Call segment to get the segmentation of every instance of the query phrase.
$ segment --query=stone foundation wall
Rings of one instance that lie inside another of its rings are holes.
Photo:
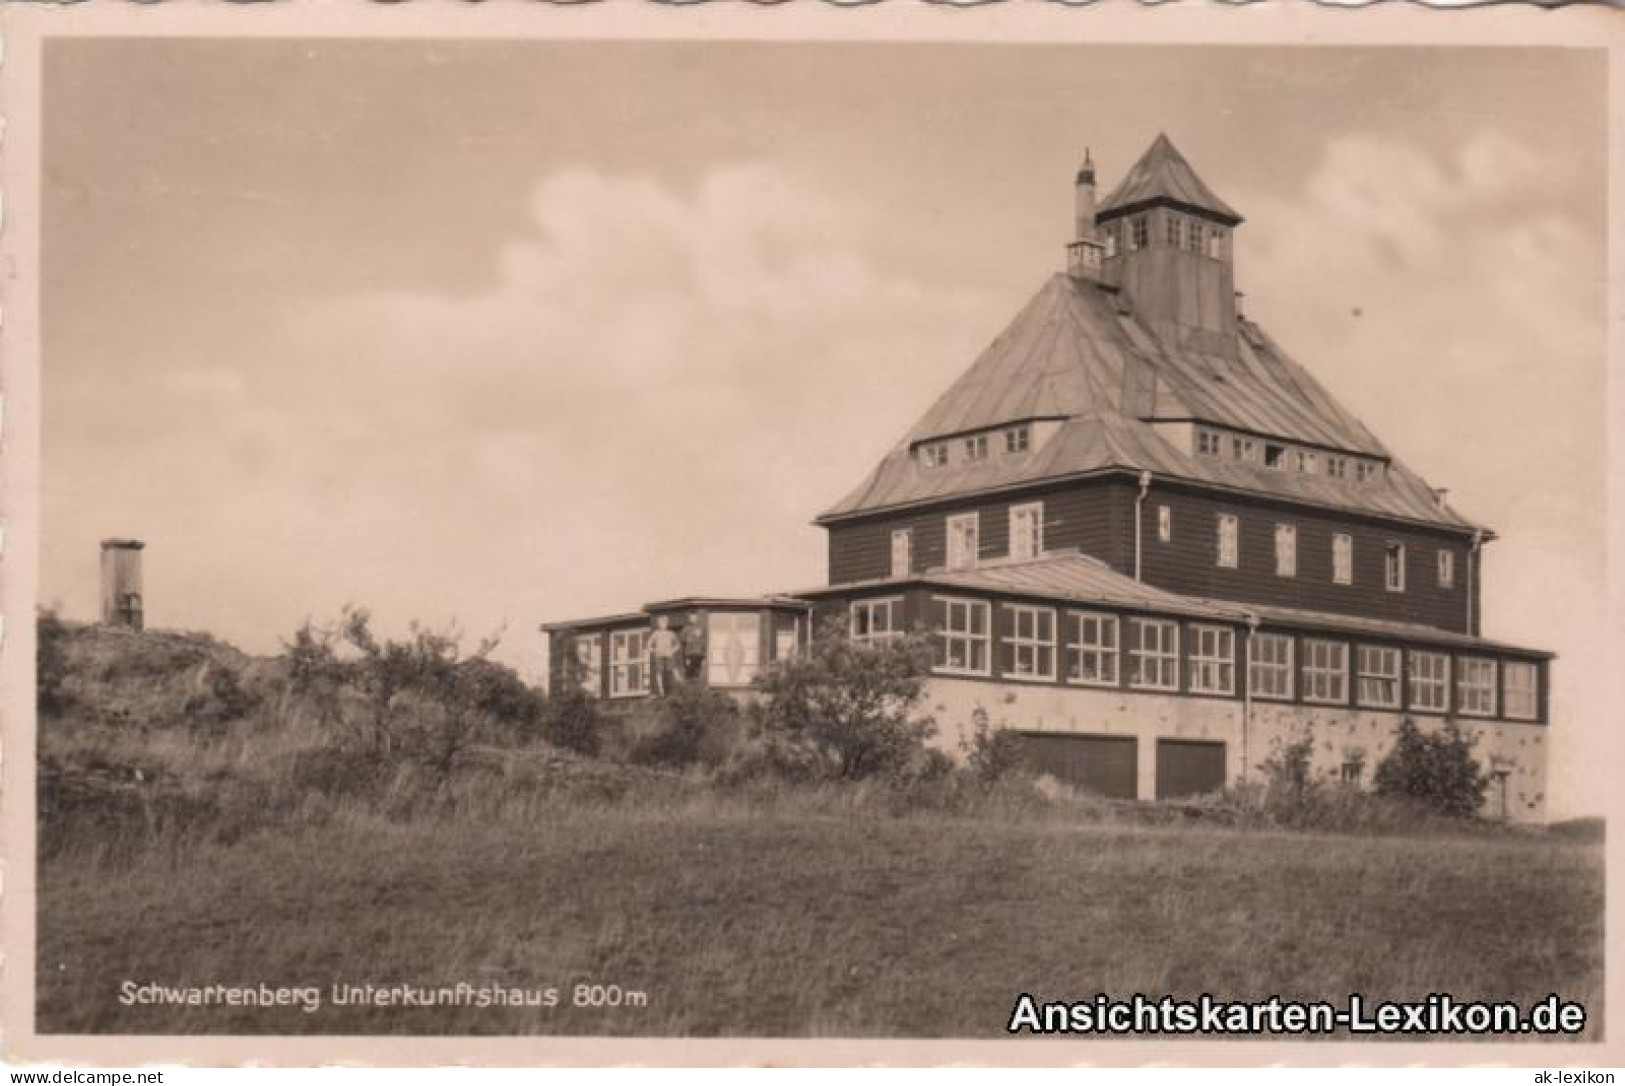
[[[1136,737],[1138,744],[1138,798],[1154,799],[1157,738],[1207,739],[1226,743],[1226,777],[1232,783],[1260,777],[1259,765],[1275,750],[1311,730],[1315,740],[1314,769],[1337,780],[1346,761],[1361,761],[1361,783],[1369,787],[1375,768],[1392,746],[1402,713],[1254,700],[1249,715],[1241,700],[1126,692],[1119,689],[1077,687],[932,677],[923,704],[939,725],[938,745],[956,756],[972,730],[975,710],[984,709],[992,726],[1025,731]],[[1484,768],[1505,767],[1505,815],[1513,821],[1540,822],[1546,819],[1547,726],[1536,724],[1462,720],[1462,731],[1477,740],[1475,755]],[[1485,815],[1502,815],[1502,784],[1493,781],[1486,795]],[[1443,726],[1441,718],[1416,715],[1417,724],[1426,732]]]

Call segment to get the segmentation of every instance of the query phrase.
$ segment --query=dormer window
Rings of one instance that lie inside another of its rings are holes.
[[[1347,477],[1348,458],[1340,455],[1328,455],[1326,459],[1326,473],[1329,478],[1342,479]]]
[[[1196,433],[1197,451],[1200,455],[1220,456],[1222,447],[1222,438],[1219,432],[1205,428],[1199,428]]]
[[[935,468],[945,466],[948,462],[948,446],[940,441],[922,446],[921,450],[922,463],[927,468]]]
[[[1287,450],[1285,446],[1273,443],[1264,443],[1264,463],[1266,467],[1277,470],[1284,470],[1287,462]]]
[[[1029,450],[1031,441],[1031,431],[1028,425],[1024,424],[1010,428],[1005,431],[1005,444],[1007,453],[1022,453]]]
[[[1361,460],[1356,462],[1356,478],[1358,482],[1365,483],[1374,478],[1377,472],[1377,463],[1367,460]]]
[[[974,461],[985,460],[988,455],[988,439],[986,434],[979,434],[965,439],[965,455],[967,460]]]
[[[1245,462],[1249,462],[1255,459],[1256,442],[1252,439],[1234,435],[1232,439],[1232,453],[1235,460]]]

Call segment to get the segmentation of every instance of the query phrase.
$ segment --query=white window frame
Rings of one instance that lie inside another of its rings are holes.
[[[1196,451],[1199,455],[1214,456],[1221,456],[1223,448],[1223,436],[1220,431],[1206,427],[1198,427],[1196,431]]]
[[[1332,553],[1333,583],[1340,585],[1351,585],[1353,581],[1354,557],[1354,541],[1352,535],[1345,533],[1335,533],[1332,538]]]
[[[1009,542],[1009,557],[1013,559],[1025,559],[1036,558],[1044,554],[1044,503],[1040,501],[1012,505],[1008,512]],[[1017,522],[1024,516],[1031,516],[1032,530],[1030,538],[1031,549],[1029,553],[1017,553]]]
[[[1409,673],[1407,708],[1413,711],[1444,713],[1449,712],[1452,668],[1449,653],[1412,649],[1407,652],[1407,665]],[[1442,663],[1442,674],[1431,674],[1424,676],[1420,664],[1424,660]],[[1422,698],[1417,695],[1423,691],[1429,691],[1429,696]]]
[[[1131,218],[1129,222],[1128,238],[1129,242],[1128,251],[1138,251],[1149,247],[1150,228],[1147,216],[1141,214]]]
[[[1401,706],[1403,685],[1402,656],[1400,649],[1391,646],[1360,644],[1358,648],[1357,702],[1362,708],[1397,709]],[[1390,692],[1386,697],[1380,692],[1385,689]]]
[[[1324,704],[1347,704],[1349,692],[1349,646],[1347,642],[1318,638],[1304,638],[1303,670],[1303,701]]]
[[[1297,469],[1302,474],[1318,474],[1318,455],[1314,452],[1300,449],[1297,453]]]
[[[1290,454],[1290,448],[1283,444],[1275,442],[1265,442],[1263,448],[1263,458],[1264,466],[1272,470],[1286,471]]]
[[[1004,604],[1010,632],[1001,639],[1007,652],[1001,677],[1018,681],[1051,682],[1055,680],[1057,615],[1053,608],[1014,604]]]
[[[978,564],[980,547],[980,512],[949,515],[946,519],[946,549],[947,565],[950,570],[961,570],[974,568]],[[956,531],[956,525],[970,524],[968,554],[958,552],[955,544],[960,535]]]
[[[1345,456],[1328,454],[1326,458],[1326,474],[1328,478],[1345,479],[1347,475],[1347,468],[1348,458]]]
[[[648,647],[649,630],[644,628],[634,630],[612,631],[610,635],[610,697],[623,698],[641,696],[648,693],[650,667]],[[636,653],[623,651],[635,642]]]
[[[1128,651],[1130,687],[1137,689],[1177,691],[1179,687],[1179,624],[1172,620],[1145,618],[1130,618],[1129,623],[1131,634]],[[1146,682],[1147,666],[1158,678],[1155,682]],[[1147,633],[1153,630],[1157,632],[1154,643],[1148,644]],[[1164,671],[1171,671],[1171,681],[1165,680]]]
[[[1275,526],[1274,538],[1275,554],[1275,572],[1278,577],[1296,577],[1298,568],[1297,557],[1297,528],[1295,524],[1279,521]]]
[[[949,453],[947,444],[943,442],[932,442],[921,447],[923,466],[929,469],[947,466],[949,459]]]
[[[1526,661],[1505,661],[1502,665],[1502,676],[1504,691],[1503,716],[1509,719],[1530,721],[1539,720],[1539,669],[1537,664]],[[1527,685],[1522,681],[1514,682],[1514,675],[1527,677]]]
[[[849,610],[849,639],[855,643],[872,645],[900,638],[904,635],[901,622],[904,597],[899,596],[852,600]],[[877,618],[884,615],[883,623],[877,624]]]
[[[1257,442],[1252,438],[1239,435],[1232,435],[1232,456],[1235,461],[1245,463],[1253,463],[1256,459]]]
[[[1295,639],[1291,634],[1256,632],[1248,639],[1248,684],[1253,697],[1267,700],[1290,701],[1294,699],[1296,686],[1295,665]],[[1260,649],[1266,645],[1272,647],[1268,655],[1261,654]],[[1284,646],[1284,655],[1275,652],[1273,648]]]
[[[1455,663],[1456,699],[1459,713],[1464,716],[1493,717],[1497,712],[1499,671],[1496,659],[1474,656],[1460,656]]]
[[[1022,424],[1008,428],[1005,432],[1006,446],[1006,453],[1013,454],[1027,452],[1031,446],[1031,430],[1029,424]]]
[[[1384,547],[1384,581],[1385,589],[1390,592],[1403,593],[1406,588],[1407,549],[1404,543],[1388,541]]]
[[[890,575],[894,578],[907,577],[913,573],[913,529],[896,529],[891,532],[890,541]]]
[[[602,693],[603,644],[600,634],[595,632],[588,637],[577,636],[573,640],[574,652],[579,674],[578,685],[584,691],[596,696]]]
[[[1164,504],[1158,504],[1157,531],[1159,541],[1163,543],[1172,542],[1172,511],[1171,506]]]
[[[1455,553],[1447,548],[1442,548],[1437,551],[1436,563],[1437,571],[1437,584],[1439,588],[1452,589],[1455,585]]]
[[[1068,634],[1066,646],[1067,662],[1067,682],[1080,685],[1117,687],[1120,679],[1121,620],[1116,615],[1097,612],[1068,611],[1066,615]],[[1095,677],[1086,677],[1085,661],[1093,661]]]
[[[1216,515],[1216,567],[1234,569],[1239,568],[1239,517],[1235,514],[1220,513]]]
[[[986,434],[970,435],[964,439],[964,452],[967,462],[974,462],[988,459],[989,453],[989,442]]]
[[[1374,462],[1362,459],[1356,462],[1356,481],[1360,483],[1367,483],[1376,476],[1377,468]]]
[[[1235,632],[1231,627],[1193,624],[1189,627],[1192,637],[1189,677],[1190,691],[1194,693],[1233,695],[1235,691]]]
[[[964,597],[936,596],[935,601],[944,605],[943,625],[938,633],[940,654],[932,669],[942,674],[984,676],[991,675],[991,606],[988,601]],[[963,667],[953,667],[946,662],[951,658],[950,645],[962,644],[966,651],[963,658],[969,663]],[[974,615],[980,615],[981,633],[974,632],[975,622],[967,621],[962,627],[955,627],[955,613],[963,615],[968,621]],[[973,666],[980,649],[981,667]]]

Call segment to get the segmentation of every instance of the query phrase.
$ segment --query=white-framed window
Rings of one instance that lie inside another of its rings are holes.
[[[1214,226],[1208,227],[1207,254],[1210,258],[1224,260],[1225,252],[1225,233],[1221,228]]]
[[[577,668],[578,683],[581,689],[593,695],[598,695],[601,690],[602,644],[600,636],[597,633],[576,637],[573,642]]]
[[[1360,645],[1358,651],[1359,674],[1357,691],[1359,704],[1364,707],[1394,709],[1400,707],[1401,667],[1400,650],[1388,646]]]
[[[713,686],[747,686],[754,680],[759,670],[762,651],[762,617],[757,611],[711,611],[707,616],[707,679]]]
[[[1114,615],[1084,612],[1068,612],[1067,617],[1068,632],[1067,645],[1067,678],[1071,682],[1093,685],[1116,686],[1119,680],[1119,619]]]
[[[1251,462],[1256,458],[1256,443],[1254,439],[1237,435],[1232,437],[1232,456],[1236,461]]]
[[[922,446],[920,450],[923,465],[928,468],[935,468],[945,466],[949,459],[949,450],[945,442],[933,442]]]
[[[1235,634],[1233,629],[1221,626],[1193,625],[1190,630],[1193,639],[1190,666],[1190,689],[1194,692],[1217,694],[1233,694],[1235,689]]]
[[[1503,666],[1504,696],[1504,715],[1510,719],[1533,720],[1538,719],[1538,666],[1528,662],[1507,661]]]
[[[1179,685],[1178,624],[1174,621],[1154,619],[1129,619],[1129,684],[1136,688],[1177,690]]]
[[[1257,633],[1250,638],[1249,687],[1254,697],[1278,700],[1291,700],[1294,695],[1294,640],[1290,635],[1271,633]]]
[[[1048,608],[1007,604],[1006,609],[1009,622],[1009,632],[1005,639],[1004,676],[1012,678],[1053,680],[1055,676],[1056,639],[1055,634],[1055,612]]]
[[[1348,461],[1346,456],[1328,454],[1326,458],[1326,474],[1329,478],[1342,479],[1346,478]]]
[[[988,439],[986,434],[979,434],[964,438],[964,450],[966,459],[970,461],[977,461],[986,459],[988,455]]]
[[[1440,549],[1437,553],[1437,582],[1439,587],[1448,589],[1454,587],[1455,579],[1455,553],[1448,549]]]
[[[1442,712],[1447,710],[1449,701],[1450,657],[1443,653],[1412,650],[1408,653],[1410,674],[1409,691],[1409,709]]]
[[[1149,225],[1145,215],[1134,216],[1130,223],[1130,251],[1139,250],[1147,248],[1149,243]]]
[[[1304,700],[1324,703],[1345,704],[1348,699],[1348,645],[1343,642],[1314,639],[1304,639]]]
[[[850,638],[855,642],[872,644],[897,638],[903,636],[903,600],[900,596],[887,598],[853,601],[850,607]]]
[[[1221,513],[1216,517],[1217,545],[1216,565],[1223,568],[1237,568],[1239,562],[1238,519],[1236,515]]]
[[[1014,559],[1032,559],[1043,553],[1043,503],[1036,502],[1012,506],[1009,510],[1009,556]]]
[[[1376,476],[1378,468],[1375,462],[1363,459],[1356,462],[1356,480],[1360,483],[1366,483]]]
[[[973,512],[949,516],[946,521],[947,545],[947,566],[953,570],[964,570],[975,566],[979,556],[979,513]]]
[[[647,629],[611,632],[611,677],[610,693],[612,697],[626,697],[644,694],[648,690]]]
[[[1298,472],[1305,474],[1318,474],[1318,455],[1311,451],[1299,450],[1296,455]]]
[[[1172,536],[1172,511],[1170,506],[1166,504],[1159,504],[1157,514],[1157,533],[1159,541],[1165,543],[1171,542]]]
[[[1005,432],[1006,453],[1020,453],[1028,451],[1030,447],[1031,435],[1030,426],[1024,424],[1008,428]]]
[[[895,578],[909,576],[912,572],[912,529],[898,529],[891,532],[890,541],[890,575]]]
[[[1496,711],[1498,677],[1496,660],[1476,657],[1462,657],[1458,660],[1457,675],[1457,698],[1459,710],[1463,715],[1482,716],[1494,716]]]
[[[1186,224],[1186,242],[1185,246],[1189,251],[1200,254],[1205,250],[1205,227],[1201,222],[1195,219],[1189,219]]]
[[[1286,446],[1266,441],[1264,445],[1264,463],[1266,467],[1275,470],[1285,470],[1288,463],[1288,450]]]
[[[1171,213],[1165,213],[1166,225],[1166,244],[1172,248],[1181,248],[1183,244],[1184,226],[1181,216]]]
[[[1390,542],[1385,545],[1384,555],[1385,575],[1385,586],[1388,591],[1404,592],[1406,582],[1406,549],[1403,544]]]
[[[1218,431],[1204,427],[1199,427],[1196,432],[1196,451],[1202,455],[1219,456],[1222,452],[1222,435]]]
[[[1277,523],[1274,532],[1275,562],[1275,571],[1278,576],[1293,577],[1297,575],[1297,532],[1295,524]]]
[[[1353,541],[1351,535],[1338,533],[1333,536],[1332,547],[1333,582],[1337,584],[1348,585],[1353,583]]]
[[[944,619],[938,645],[937,670],[947,673],[985,675],[990,673],[990,606],[986,601],[949,597],[935,597],[944,607]]]

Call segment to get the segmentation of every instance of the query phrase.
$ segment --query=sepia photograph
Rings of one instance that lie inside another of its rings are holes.
[[[6,387],[8,438],[37,437],[37,584],[7,590],[6,642],[29,716],[8,721],[7,773],[32,777],[6,887],[26,887],[29,1020],[37,1037],[1089,1040],[1094,1060],[1212,1042],[1319,1041],[1326,1060],[1355,1059],[1349,1044],[1494,1048],[1502,1062],[1581,1060],[1605,1039],[1605,821],[1616,783],[1618,633],[1610,616],[1609,281],[1609,49],[1562,44],[1257,42],[325,34],[41,34],[37,60],[37,370]]]

